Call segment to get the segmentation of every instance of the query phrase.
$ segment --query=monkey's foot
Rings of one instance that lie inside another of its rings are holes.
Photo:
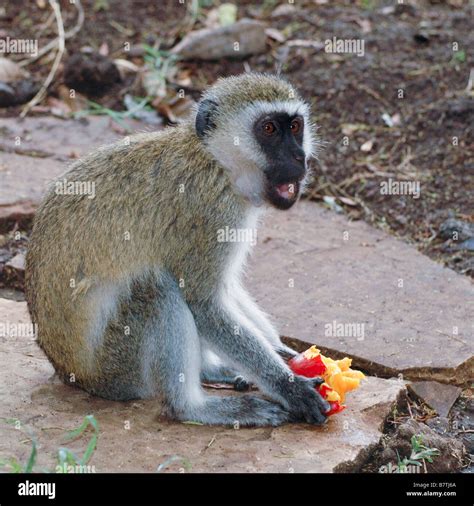
[[[235,390],[240,392],[247,391],[251,388],[251,383],[247,381],[244,377],[240,375],[236,372],[227,368],[219,367],[214,369],[201,372],[201,383],[220,383],[232,385]]]
[[[275,426],[288,422],[289,418],[289,413],[279,404],[252,394],[248,394],[240,396],[230,396],[226,397],[206,396],[205,402],[198,409],[194,408],[193,412],[179,414],[178,419],[191,420],[211,425],[240,426],[252,427]]]

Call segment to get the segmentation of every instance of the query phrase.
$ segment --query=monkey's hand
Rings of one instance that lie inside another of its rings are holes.
[[[313,424],[321,424],[325,422],[326,418],[326,414],[330,409],[330,404],[314,389],[323,382],[323,378],[309,378],[294,375],[290,377],[285,385],[280,385],[280,389],[281,393],[285,399],[290,415],[290,421],[295,422],[305,422]]]

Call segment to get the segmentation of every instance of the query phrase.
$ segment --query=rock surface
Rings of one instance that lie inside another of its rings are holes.
[[[32,117],[21,121],[17,119],[0,118],[0,232],[6,230],[11,222],[26,220],[30,220],[50,180],[55,178],[67,170],[68,164],[99,146],[119,140],[123,135],[112,128],[110,119],[106,117],[91,117],[87,120],[60,120],[49,117]],[[144,124],[131,120],[127,122],[133,129],[145,129]]]
[[[244,19],[227,26],[209,29],[208,28],[194,31],[186,35],[181,42],[176,45],[172,50],[173,53],[178,54],[184,59],[207,60],[215,60],[226,57],[235,58],[242,58],[248,56],[265,52],[266,48],[266,44],[265,25],[257,21],[247,19]]]
[[[258,301],[274,319],[283,335],[296,339],[292,344],[302,350],[314,343],[330,356],[353,355],[355,367],[388,377],[402,373],[407,378],[417,380],[433,380],[463,384],[474,378],[473,287],[468,279],[432,261],[409,245],[361,222],[348,222],[345,217],[323,209],[311,202],[302,201],[286,213],[276,212],[265,218],[264,225],[258,232],[258,244],[249,263],[247,285]]]
[[[275,428],[241,429],[192,425],[167,421],[160,417],[157,404],[153,400],[118,403],[92,397],[80,390],[66,386],[52,378],[53,368],[31,337],[13,337],[17,329],[16,324],[29,322],[25,303],[0,299],[0,432],[0,459],[14,456],[22,463],[26,462],[30,451],[29,431],[33,431],[40,445],[38,453],[38,468],[54,469],[54,458],[59,447],[66,446],[82,456],[89,438],[65,443],[64,438],[66,431],[78,427],[86,415],[93,414],[99,423],[100,433],[97,449],[90,463],[96,472],[117,471],[140,471],[153,472],[173,456],[179,456],[186,460],[174,460],[164,471],[217,472],[324,472],[356,470],[370,451],[380,441],[382,424],[404,387],[402,381],[367,378],[358,390],[349,395],[345,412],[331,418],[323,428],[296,424]],[[21,422],[20,431],[14,427],[15,419]],[[222,394],[213,390],[211,394]]]
[[[415,382],[408,385],[408,388],[420,399],[437,412],[440,417],[447,417],[452,407],[461,393],[462,389],[453,385],[448,385],[430,381],[424,381],[422,382]]]

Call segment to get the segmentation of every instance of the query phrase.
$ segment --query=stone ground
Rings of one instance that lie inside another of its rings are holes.
[[[262,306],[274,317],[283,335],[303,341],[294,345],[303,349],[313,343],[335,356],[352,355],[356,366],[386,377],[401,374],[410,379],[431,379],[462,384],[474,378],[474,341],[473,337],[474,291],[469,279],[430,260],[412,247],[361,221],[350,222],[344,217],[305,200],[287,212],[272,215],[258,233],[258,245],[249,266],[248,285]],[[338,335],[338,324],[352,324],[355,332],[345,331],[343,336]]]
[[[154,472],[159,465],[176,455],[184,458],[167,468],[177,472],[182,468],[194,472],[331,472],[340,469],[357,470],[369,450],[380,441],[383,422],[405,386],[402,381],[370,378],[364,382],[362,388],[350,395],[345,412],[331,418],[323,428],[304,425],[288,425],[276,428],[240,429],[200,426],[166,421],[159,416],[159,408],[153,400],[120,403],[94,398],[77,389],[64,385],[54,378],[54,370],[32,338],[0,337],[0,385],[0,453],[1,458],[15,456],[22,462],[26,462],[31,446],[29,431],[33,431],[39,443],[38,467],[54,468],[53,458],[60,446],[72,447],[80,455],[86,448],[84,440],[70,444],[64,441],[66,431],[76,428],[87,414],[94,414],[100,426],[99,444],[91,462],[98,472]],[[29,321],[25,303],[0,299],[0,322],[24,323]],[[23,432],[16,429],[14,425],[1,422],[21,420]],[[212,390],[211,394],[219,395],[221,391]]]
[[[100,424],[101,432],[98,448],[92,462],[98,471],[153,471],[170,457],[178,455],[186,459],[171,464],[168,470],[215,471],[356,471],[381,438],[383,425],[404,388],[403,382],[391,378],[402,374],[405,379],[437,381],[465,386],[473,378],[472,287],[467,279],[433,262],[406,244],[360,222],[352,222],[311,202],[302,201],[288,213],[272,213],[259,231],[257,248],[249,266],[247,283],[251,291],[276,322],[290,343],[302,349],[315,342],[330,356],[353,356],[355,365],[371,375],[348,399],[348,409],[320,428],[294,424],[275,429],[225,429],[173,423],[161,419],[154,401],[115,403],[94,398],[51,379],[53,370],[32,339],[0,335],[0,417],[5,422],[20,419],[22,432],[9,423],[0,423],[0,459],[14,456],[25,462],[30,448],[29,431],[33,431],[40,445],[38,460],[40,466],[51,467],[57,448],[67,445],[79,452],[85,450],[84,442],[64,443],[65,432],[78,426],[85,415],[93,413]],[[123,133],[112,129],[108,118],[92,118],[91,122],[64,121],[48,118],[31,118],[22,123],[12,119],[0,119],[0,129],[4,134],[0,149],[0,220],[7,220],[10,212],[32,214],[48,179],[64,172],[65,164],[96,146],[120,137]],[[0,322],[13,324],[28,321],[24,303],[0,299]],[[338,332],[338,324],[346,325],[342,337]]]

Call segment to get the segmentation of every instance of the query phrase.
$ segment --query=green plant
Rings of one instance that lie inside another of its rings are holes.
[[[460,51],[455,51],[453,55],[452,60],[454,62],[460,63],[464,63],[466,60],[466,52],[463,50],[458,50]]]
[[[374,1],[372,0],[361,0],[362,8],[369,10],[372,10],[374,7]]]
[[[164,469],[174,462],[182,462],[185,470],[188,471],[190,470],[192,466],[188,459],[185,458],[178,455],[174,455],[167,459],[161,464],[158,467],[156,471],[158,473],[162,472]]]
[[[124,122],[124,119],[132,117],[135,112],[144,107],[149,103],[149,99],[144,97],[136,107],[130,110],[124,111],[116,111],[103,106],[95,102],[91,101],[87,101],[89,108],[78,111],[73,113],[73,118],[79,118],[91,115],[106,115],[108,116],[122,126],[126,131],[130,132],[131,130],[129,126]]]
[[[70,449],[62,447],[58,448],[57,461],[55,468],[55,472],[61,473],[66,472],[67,465],[81,468],[87,464],[95,451],[99,434],[99,429],[97,421],[93,415],[89,415],[84,418],[83,423],[76,429],[68,432],[66,440],[74,440],[82,436],[89,427],[92,427],[93,433],[82,458],[78,458]],[[11,473],[29,473],[33,472],[36,464],[37,452],[37,442],[34,434],[29,434],[32,446],[28,461],[23,465],[13,456],[7,460],[0,460],[0,467],[9,467]],[[42,472],[53,472],[43,468]],[[6,423],[13,423],[9,419]],[[13,420],[14,424],[18,421]]]
[[[176,63],[179,59],[178,55],[143,44],[145,51],[144,62],[145,60],[145,72],[143,78],[143,85],[149,97],[166,96],[167,81],[176,74]]]
[[[397,451],[398,461],[397,467],[400,473],[403,473],[407,471],[407,465],[414,465],[420,467],[426,462],[432,463],[435,456],[439,456],[440,453],[438,449],[434,448],[429,448],[422,443],[422,435],[413,435],[411,439],[412,450],[409,458],[405,457],[402,461]]]

